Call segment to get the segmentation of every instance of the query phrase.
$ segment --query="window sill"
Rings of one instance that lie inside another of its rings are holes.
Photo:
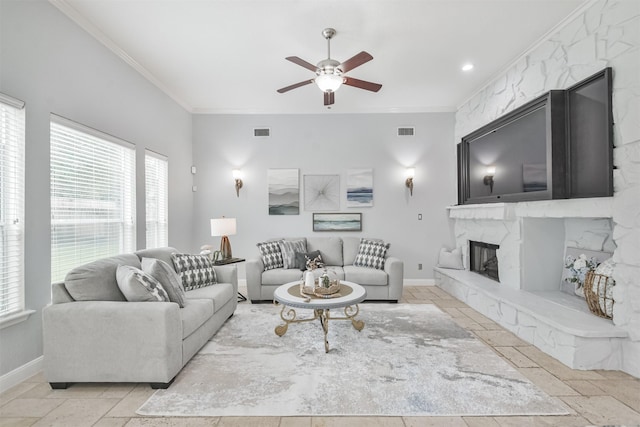
[[[30,316],[36,312],[35,310],[23,310],[23,311],[9,315],[0,319],[0,330],[14,325],[27,320]]]

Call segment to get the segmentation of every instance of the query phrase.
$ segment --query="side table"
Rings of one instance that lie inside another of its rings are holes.
[[[226,258],[228,259],[224,259],[217,261],[216,261],[212,264],[215,266],[221,266],[229,264],[239,263],[245,261],[245,259],[241,258]],[[247,297],[246,297],[238,291],[238,302],[240,302],[247,301]]]

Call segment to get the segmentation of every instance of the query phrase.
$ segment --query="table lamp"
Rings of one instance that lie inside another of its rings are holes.
[[[227,259],[232,258],[232,252],[228,236],[236,234],[236,218],[227,218],[223,217],[221,218],[211,219],[211,236],[221,236],[220,251],[222,255],[222,259]]]

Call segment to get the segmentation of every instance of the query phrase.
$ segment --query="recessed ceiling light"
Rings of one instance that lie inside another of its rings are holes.
[[[467,63],[463,65],[462,68],[463,71],[469,71],[473,69],[474,67],[475,66],[471,63]]]

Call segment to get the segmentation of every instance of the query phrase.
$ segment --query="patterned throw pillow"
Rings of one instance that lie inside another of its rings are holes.
[[[359,247],[353,266],[357,266],[373,268],[382,270],[384,268],[386,253],[390,246],[390,244],[385,244],[384,242],[362,238]]]
[[[311,260],[315,260],[317,267],[322,268],[324,265],[320,251],[318,250],[308,253],[303,253],[297,252],[295,255],[296,259],[296,263],[295,267],[303,271],[307,270],[307,261]]]
[[[297,240],[288,241],[284,240],[279,242],[279,245],[281,250],[283,262],[283,268],[288,269],[296,268],[296,258],[295,256],[296,252],[303,253],[307,251],[306,246],[306,240],[301,239]]]
[[[208,255],[203,255],[183,254],[173,253],[172,258],[176,272],[180,275],[185,291],[196,289],[216,284],[217,280],[216,274]]]
[[[278,268],[283,268],[284,264],[283,263],[282,253],[280,247],[280,241],[274,241],[270,242],[266,242],[258,243],[257,246],[260,252],[261,256],[264,266],[265,271],[268,270]]]
[[[136,302],[169,302],[169,297],[162,285],[155,279],[138,268],[124,265],[119,265],[116,271],[116,278],[117,284],[127,301]]]
[[[179,274],[168,264],[160,259],[143,257],[141,261],[142,271],[156,279],[163,287],[167,293],[170,301],[178,304],[182,309],[185,305],[184,301],[186,297],[181,278]]]

